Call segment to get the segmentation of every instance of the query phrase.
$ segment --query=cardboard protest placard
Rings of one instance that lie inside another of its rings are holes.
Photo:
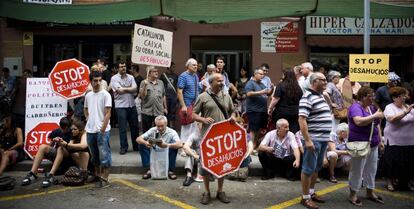
[[[132,56],[131,58],[133,63],[165,67],[170,67],[171,63],[172,47],[172,39],[173,33],[171,32],[155,28],[149,27],[143,25],[135,24],[132,52]]]
[[[47,78],[27,78],[26,103],[25,133],[26,138],[24,148],[24,149],[29,156],[33,158],[37,152],[40,145],[50,143],[48,136],[53,129],[59,127],[58,123],[62,117],[66,116],[67,110],[67,101],[63,98],[52,91],[49,79]]]
[[[373,82],[386,83],[388,82],[389,62],[389,54],[349,54],[349,77],[351,81],[364,82]]]

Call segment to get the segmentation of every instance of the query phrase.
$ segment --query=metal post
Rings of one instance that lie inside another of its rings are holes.
[[[370,22],[370,0],[364,0],[364,54],[369,54],[370,52],[370,31],[371,27]]]

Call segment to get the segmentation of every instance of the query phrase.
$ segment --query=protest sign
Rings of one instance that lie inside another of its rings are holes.
[[[389,54],[349,54],[349,77],[351,81],[364,82],[373,82],[386,83],[388,82],[389,62]]]
[[[65,116],[67,111],[67,101],[53,92],[48,78],[27,78],[26,103],[25,130],[26,138],[24,148],[27,154],[32,158],[34,157],[37,152],[38,148],[41,144],[46,144],[51,143],[47,137],[52,130],[58,127],[58,124],[61,118]]]
[[[135,27],[133,35],[132,60],[133,63],[165,67],[170,67],[171,63],[172,43],[172,39],[173,33],[171,32],[155,28],[149,27],[143,25],[135,24]]]

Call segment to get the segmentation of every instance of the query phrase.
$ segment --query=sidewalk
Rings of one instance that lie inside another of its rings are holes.
[[[119,135],[118,128],[112,128],[111,133],[110,144],[112,152],[112,162],[111,173],[116,174],[143,174],[146,170],[142,166],[141,162],[141,158],[138,151],[132,151],[131,141],[129,131],[128,134],[128,138],[129,148],[128,152],[124,155],[119,155],[119,146],[120,148],[119,139]],[[257,156],[252,156],[252,162],[249,167],[249,176],[260,176],[262,171],[261,165]],[[30,160],[25,160],[13,166],[10,170],[13,171],[28,171],[31,169],[32,161]],[[176,164],[176,173],[180,175],[185,175],[184,169],[185,159],[178,154]],[[48,162],[43,162],[42,165],[46,170],[50,169],[52,163]]]

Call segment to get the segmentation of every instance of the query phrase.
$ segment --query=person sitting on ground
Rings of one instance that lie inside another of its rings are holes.
[[[7,166],[15,163],[23,159],[24,155],[23,148],[22,150],[23,144],[23,138],[22,129],[16,126],[15,122],[13,120],[11,115],[7,115],[3,120],[3,125],[0,129],[0,176],[2,175]]]
[[[45,174],[46,177],[42,184],[44,188],[51,186],[52,183],[54,183],[54,176],[56,172],[64,158],[66,158],[70,156],[79,167],[81,171],[81,176],[86,180],[88,176],[88,171],[87,171],[90,154],[89,156],[88,146],[86,138],[86,133],[84,129],[85,126],[83,122],[79,121],[75,121],[72,123],[71,130],[72,136],[71,141],[67,142],[61,138],[57,137],[53,139],[58,145],[56,157],[50,172]]]
[[[25,178],[23,179],[22,184],[24,186],[31,184],[33,180],[38,179],[37,172],[39,167],[44,157],[45,158],[53,162],[55,159],[57,154],[58,146],[55,142],[59,138],[66,142],[69,142],[72,136],[70,130],[71,122],[68,118],[64,117],[59,122],[60,127],[54,130],[49,134],[48,138],[50,142],[49,144],[44,144],[40,145],[37,153],[34,159],[31,170],[27,174]],[[45,180],[48,178],[47,175]]]
[[[327,157],[329,164],[329,181],[333,183],[337,183],[337,180],[334,174],[335,167],[336,168],[341,168],[347,171],[349,171],[350,163],[351,156],[349,154],[346,148],[346,144],[348,136],[348,125],[345,123],[340,123],[337,127],[336,134],[331,136],[332,141],[328,142],[328,146]]]
[[[156,127],[151,128],[142,135],[136,139],[137,143],[145,146],[149,149],[153,148],[153,146],[157,146],[161,148],[169,148],[169,160],[168,177],[174,181],[177,177],[174,173],[176,161],[177,153],[177,149],[183,148],[183,144],[180,139],[176,131],[168,127],[167,128],[168,121],[165,115],[159,115],[154,120]],[[151,178],[151,173],[149,169],[143,176],[142,178],[147,179]],[[162,142],[155,142],[155,144],[151,143],[150,138],[155,139],[162,139]]]
[[[295,180],[299,178],[299,174],[300,172],[299,168],[300,164],[300,153],[295,137],[293,133],[289,131],[289,124],[287,120],[282,118],[276,122],[276,129],[271,131],[267,133],[258,148],[259,154],[259,160],[262,165],[263,169],[263,175],[262,179],[266,180],[274,177],[275,172],[282,174],[285,177],[290,180]]]

